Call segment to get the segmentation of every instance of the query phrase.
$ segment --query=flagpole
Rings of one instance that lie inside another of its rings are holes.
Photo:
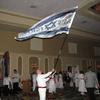
[[[60,49],[59,50],[56,62],[54,64],[54,69],[56,69],[59,58],[61,56],[62,50],[64,46],[66,39],[67,39],[67,35],[66,35],[63,41]]]

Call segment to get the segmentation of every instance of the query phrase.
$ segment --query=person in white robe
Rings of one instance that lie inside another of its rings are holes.
[[[70,76],[70,81],[69,85],[72,89],[74,86],[74,76],[72,72],[68,72],[69,78]]]
[[[58,85],[59,83],[58,88],[63,89],[64,88],[63,83],[63,78],[62,73],[59,73],[58,76],[59,80],[58,78]]]
[[[76,71],[74,75],[74,81],[76,90],[77,89],[79,85],[79,80],[78,75],[79,77],[79,72]]]
[[[56,93],[56,86],[55,79],[54,75],[52,75],[48,83],[48,92],[52,94]]]
[[[59,88],[59,77],[57,72],[55,75],[55,77],[56,89]]]
[[[86,93],[87,91],[85,84],[85,77],[82,70],[81,72],[80,70],[80,73],[78,77],[79,81],[79,86],[78,91],[82,94],[80,95],[85,95],[85,91]]]

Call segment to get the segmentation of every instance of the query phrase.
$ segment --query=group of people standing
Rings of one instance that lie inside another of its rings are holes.
[[[13,70],[13,74],[14,75],[10,76],[7,75],[3,77],[2,75],[0,81],[1,79],[1,82],[0,85],[1,83],[0,88],[0,97],[1,95],[8,96],[10,94],[17,94],[20,89],[19,86],[20,76],[17,71],[16,69]]]
[[[64,88],[63,81],[63,77],[62,72],[58,72],[60,73],[55,73],[54,75],[49,78],[51,79],[47,82],[47,86],[48,92],[52,94],[56,93],[56,89],[63,89]]]
[[[83,95],[87,94],[89,98],[89,100],[96,100],[96,97],[94,93],[95,89],[96,88],[100,88],[100,86],[95,72],[92,71],[92,67],[90,66],[89,65],[88,70],[86,73],[83,73],[83,71],[75,71],[74,73],[69,70],[66,72],[61,72],[57,73],[55,69],[52,69],[51,71],[44,74],[39,68],[35,71],[37,72],[33,74],[32,77],[33,84],[32,88],[33,92],[35,91],[36,87],[38,88],[39,96],[40,99],[38,100],[46,100],[46,93],[47,91],[52,94],[56,93],[56,90],[57,88],[62,89],[66,86],[66,84],[68,85],[69,83],[69,87],[73,87],[79,91],[81,95]],[[2,83],[0,80],[0,84],[3,83],[3,88],[1,89],[1,85],[0,88],[0,95],[1,93],[2,92],[6,96],[7,95],[11,92],[14,94],[15,94],[19,91],[20,87],[19,89],[20,76],[17,71],[16,69],[13,70],[13,74],[10,78],[9,76],[4,77]],[[1,75],[0,78],[2,77]],[[2,91],[1,90],[2,90],[4,90]]]
[[[74,88],[82,95],[86,95],[87,93],[89,100],[96,100],[95,91],[95,90],[99,90],[100,88],[100,84],[99,84],[96,72],[93,71],[93,67],[91,66],[89,66],[88,69],[88,71],[84,73],[83,71],[78,71],[78,70],[73,73],[70,71],[68,73],[70,79],[69,84],[69,86]]]
[[[68,85],[69,83],[69,87],[75,87],[73,88],[77,89],[78,93],[79,91],[81,95],[88,95],[89,100],[96,100],[96,97],[94,92],[96,88],[100,88],[99,85],[99,84],[96,73],[93,71],[92,70],[92,66],[89,66],[88,69],[89,70],[85,73],[82,72],[84,71],[77,71],[74,73],[73,73],[70,71],[66,72],[68,73],[63,72],[65,73],[59,72],[61,73],[55,73],[57,72],[53,69],[49,72],[45,74],[44,75],[40,69],[37,69],[35,76],[35,82],[33,77],[33,91],[35,90],[34,86],[34,82],[37,83],[38,90],[40,99],[38,100],[46,100],[46,91],[48,90],[49,93],[56,93],[56,89],[58,88],[63,89],[67,82]],[[65,75],[66,73],[66,77],[65,79]],[[36,84],[35,85],[36,87]]]

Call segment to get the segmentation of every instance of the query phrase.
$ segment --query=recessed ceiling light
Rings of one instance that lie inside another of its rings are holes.
[[[37,8],[37,6],[35,5],[30,5],[30,8]]]
[[[85,20],[83,20],[82,23],[83,24],[87,23],[87,21]]]

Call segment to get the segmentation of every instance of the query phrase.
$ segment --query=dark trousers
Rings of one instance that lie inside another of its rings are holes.
[[[3,90],[3,92],[4,96],[8,96],[9,94],[9,90],[8,85],[4,85]]]
[[[87,92],[89,100],[96,100],[96,97],[94,93],[95,88],[87,88]]]
[[[1,96],[3,91],[3,87],[0,87],[0,98]]]
[[[15,94],[19,93],[18,92],[19,83],[17,82],[15,83],[13,83],[13,93]]]

